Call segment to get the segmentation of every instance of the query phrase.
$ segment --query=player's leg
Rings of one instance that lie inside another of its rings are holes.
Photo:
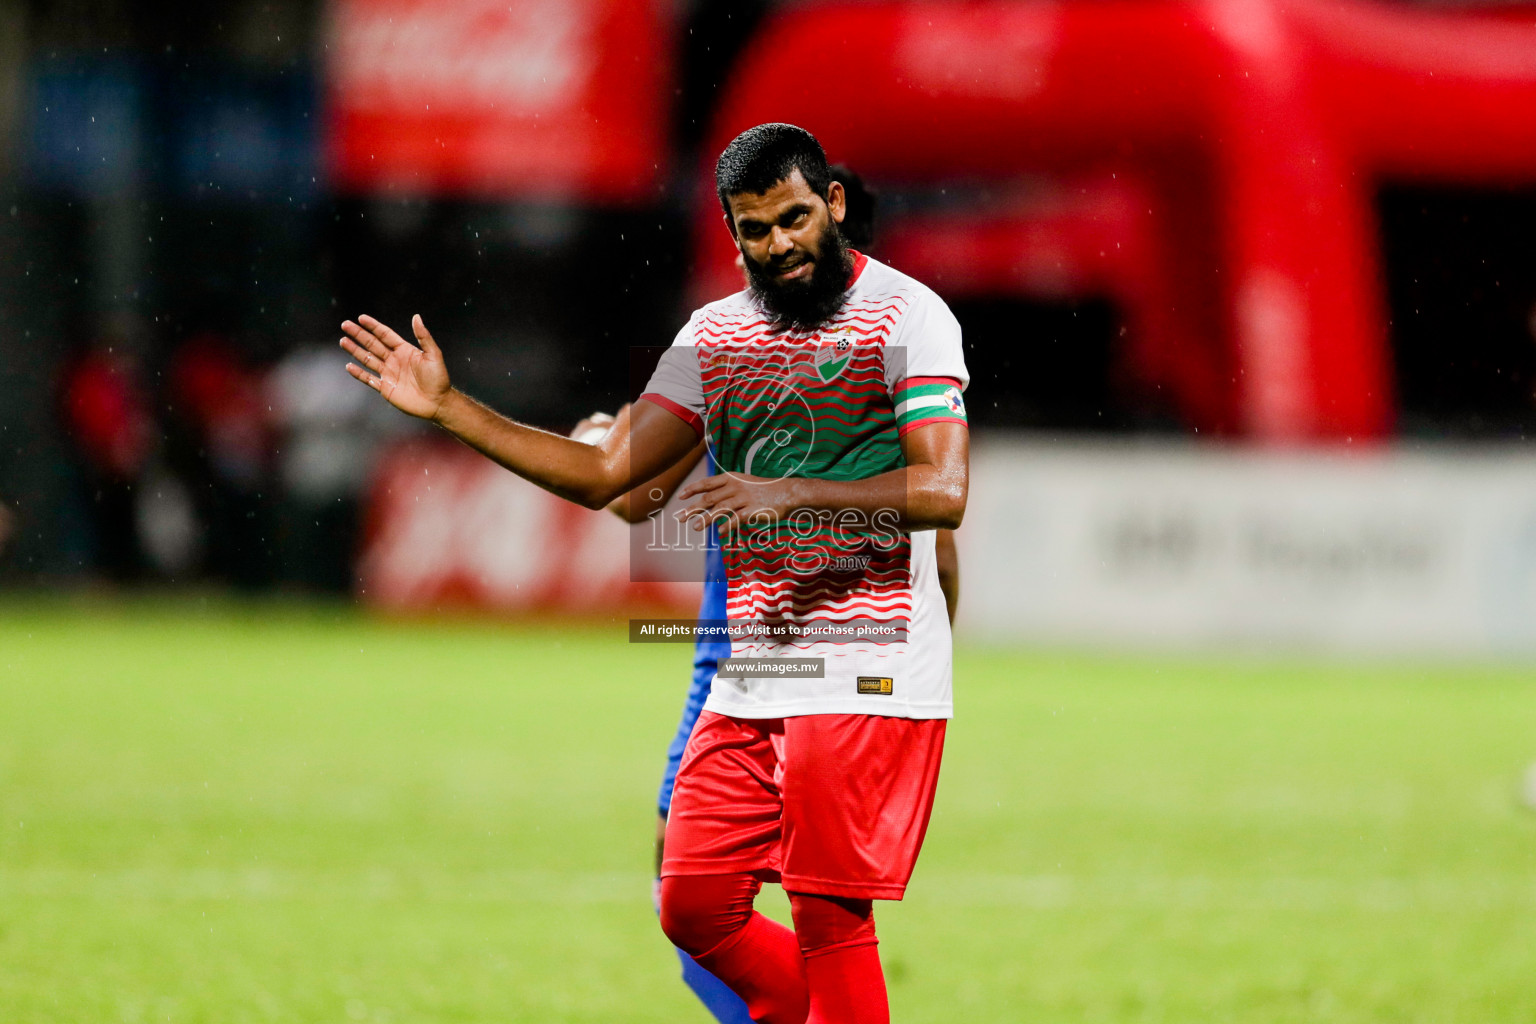
[[[859,715],[813,715],[786,719],[780,749],[783,802],[782,883],[791,896],[798,942],[804,957],[810,1004],[809,1024],[885,1024],[889,1017],[870,900],[902,898],[925,834],[935,792],[946,724],[943,720],[915,720]]]
[[[752,1024],[752,1019],[746,1003],[723,982],[682,949],[674,946],[681,964],[682,979],[710,1014],[721,1024]]]
[[[795,924],[795,931],[803,956],[810,1004],[807,1024],[889,1024],[889,1008],[870,900],[790,892],[789,897]]]
[[[684,753],[710,689],[720,655],[729,655],[729,645],[702,643],[696,647],[693,675],[678,726],[667,752],[667,761],[658,796],[658,816],[655,852],[655,897],[659,914],[661,867],[664,853],[666,820],[669,813],[677,774]],[[682,979],[719,1024],[752,1024],[746,1004],[722,982],[698,964],[689,954],[675,946],[682,966]],[[717,596],[718,611],[712,611],[711,597],[708,591],[699,617],[724,618],[723,594]]]
[[[722,875],[674,875],[662,878],[662,927],[672,942],[693,957],[698,965],[726,983],[747,1006],[750,1020],[770,1024],[804,1024],[808,1007],[802,960],[795,933],[753,910],[753,901],[762,884],[752,875],[744,872]]]
[[[687,951],[673,944],[681,965],[681,978],[719,1024],[753,1024],[746,1003],[724,983],[699,964]],[[664,812],[658,818],[656,842],[656,878],[654,898],[658,915],[660,911],[661,866],[664,850],[666,817]],[[676,768],[675,763],[670,768],[663,792],[665,806],[669,808]]]
[[[669,938],[744,999],[753,1020],[801,1024],[806,1017],[807,997],[799,944],[794,933],[751,909],[762,878],[776,873],[782,808],[775,779],[777,761],[772,736],[782,732],[783,722],[738,720],[705,712],[700,718],[680,767],[669,814],[660,895],[662,925]]]

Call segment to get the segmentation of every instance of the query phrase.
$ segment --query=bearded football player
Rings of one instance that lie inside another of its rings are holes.
[[[719,669],[719,662],[731,656],[731,642],[702,634],[696,641],[683,710],[667,751],[657,802],[656,873],[653,894],[659,912],[660,871],[663,860],[666,821],[681,760]],[[612,502],[608,509],[631,524],[645,523],[662,512],[668,501],[704,456],[707,445],[702,440],[693,453],[665,472]],[[865,186],[861,176],[846,166],[832,165],[830,176],[844,187],[845,215],[838,227],[848,244],[863,249],[874,241],[876,195]],[[719,1024],[748,1024],[751,1018],[744,1001],[682,950],[674,946],[682,965],[682,979]],[[726,585],[724,563],[712,529],[705,533],[703,592],[698,617],[702,623],[726,620]],[[953,531],[941,530],[935,532],[937,569],[949,621],[954,623],[959,591],[959,562]],[[615,417],[599,411],[582,420],[568,435],[595,444],[615,422]],[[744,272],[745,260],[738,251],[736,263]],[[708,472],[716,472],[711,459]]]
[[[871,901],[903,898],[929,821],[951,700],[951,638],[935,562],[935,530],[956,527],[964,514],[968,483],[968,437],[962,393],[968,381],[957,321],[940,299],[920,283],[849,248],[839,230],[847,200],[815,138],[795,126],[768,123],[742,133],[723,152],[715,168],[719,200],[749,277],[746,290],[695,311],[641,397],[595,446],[510,421],[452,388],[440,350],[419,316],[413,319],[416,346],[370,316],[343,325],[350,372],[406,413],[426,418],[518,475],[586,507],[599,508],[689,456],[703,439],[719,472],[681,490],[689,518],[720,527],[733,655],[721,668],[681,760],[668,818],[661,888],[661,923],[668,937],[741,997],[754,1020],[778,1024],[887,1022],[889,1016]],[[755,912],[752,904],[764,880],[778,880],[790,897],[793,931]]]

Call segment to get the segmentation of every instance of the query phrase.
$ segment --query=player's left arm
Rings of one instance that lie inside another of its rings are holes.
[[[905,467],[860,480],[846,481],[794,478],[772,480],[727,473],[694,481],[678,494],[690,503],[680,515],[692,518],[699,529],[709,520],[716,520],[727,534],[754,514],[765,511],[782,520],[802,509],[835,514],[847,510],[857,511],[874,523],[876,515],[884,516],[889,525],[904,532],[959,527],[968,498],[968,427],[963,423],[948,421],[925,424],[905,433],[901,439]]]

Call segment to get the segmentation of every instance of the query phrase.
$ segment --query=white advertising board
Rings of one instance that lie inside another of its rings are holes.
[[[1391,653],[1536,654],[1536,455],[1524,450],[1476,448],[1268,453],[1233,447],[1029,443],[980,437],[973,452],[971,497],[959,539],[963,568],[962,631],[1003,639],[1184,647],[1239,644]]]

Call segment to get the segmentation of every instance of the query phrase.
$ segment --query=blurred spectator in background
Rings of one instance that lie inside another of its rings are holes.
[[[361,501],[379,437],[400,431],[406,424],[337,371],[343,362],[330,345],[296,349],[275,366],[267,381],[267,398],[281,439],[278,448],[278,476],[283,496],[279,513],[280,561],[282,580],[305,589],[338,593],[350,592]]]
[[[273,446],[270,417],[261,374],[244,363],[226,336],[213,330],[193,334],[172,355],[167,374],[169,403],[182,441],[178,468],[191,485],[193,501],[207,532],[207,563],[211,570],[237,586],[253,589],[271,581],[275,548],[271,506]]]
[[[90,535],[87,547],[94,570],[117,582],[130,582],[140,578],[146,565],[136,526],[135,503],[139,484],[154,449],[156,439],[150,410],[129,351],[120,345],[97,342],[82,347],[65,365],[60,380],[61,415],[70,438]]]

